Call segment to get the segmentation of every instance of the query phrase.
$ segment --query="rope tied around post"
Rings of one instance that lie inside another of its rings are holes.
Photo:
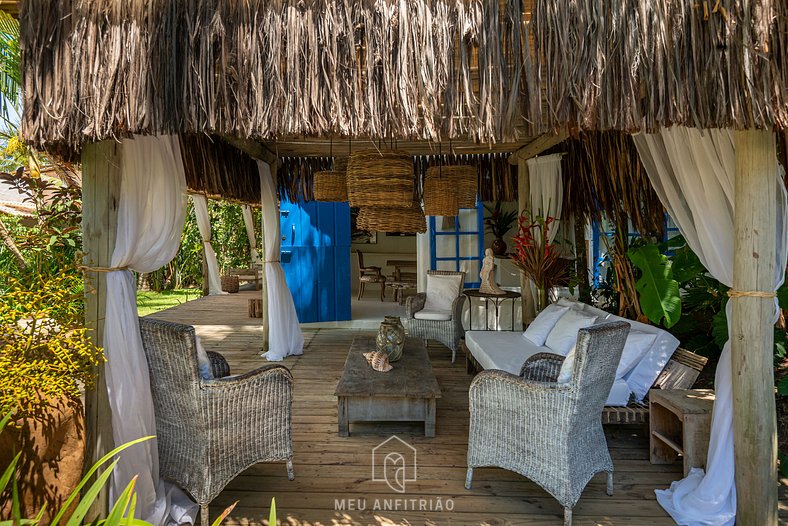
[[[107,273],[111,272],[129,270],[129,267],[125,266],[119,267],[102,267],[98,266],[94,267],[83,265],[79,265],[78,268],[84,272],[92,272]]]
[[[740,291],[731,289],[727,293],[728,297],[733,298],[747,297],[768,298],[774,298],[778,295],[774,292],[760,291]]]

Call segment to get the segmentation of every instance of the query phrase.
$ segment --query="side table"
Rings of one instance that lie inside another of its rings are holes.
[[[516,300],[521,297],[521,293],[510,291],[504,291],[504,294],[497,295],[479,292],[479,289],[464,289],[463,294],[468,298],[470,310],[469,316],[469,330],[473,330],[473,298],[483,298],[485,301],[485,330],[489,330],[489,319],[487,315],[488,304],[491,300],[494,307],[496,323],[499,318],[499,309],[502,303],[506,300],[511,300],[511,330],[514,330],[515,318],[514,320],[515,304]]]
[[[709,442],[712,408],[714,400],[714,391],[709,389],[695,390],[667,390],[653,389],[649,391],[650,449],[650,463],[655,464],[668,464],[674,462],[679,454],[683,456],[683,470],[685,477],[692,467],[705,468]]]

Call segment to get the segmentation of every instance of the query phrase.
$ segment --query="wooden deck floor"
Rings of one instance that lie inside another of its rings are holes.
[[[351,437],[338,437],[335,389],[351,341],[360,331],[336,329],[305,330],[306,348],[303,356],[287,358],[283,363],[294,375],[293,426],[295,481],[288,481],[284,464],[259,464],[235,479],[211,505],[212,519],[233,502],[239,502],[224,524],[239,525],[266,524],[271,497],[275,497],[280,525],[360,525],[517,524],[540,525],[562,524],[562,508],[553,498],[528,479],[501,469],[475,469],[473,491],[464,490],[468,426],[468,388],[471,383],[459,356],[456,366],[450,363],[450,351],[438,344],[430,344],[429,353],[443,396],[437,407],[436,438],[423,438],[421,426],[378,426],[361,429],[351,428]],[[633,426],[608,426],[606,430],[615,469],[615,494],[611,497],[606,496],[604,476],[598,476],[588,485],[574,511],[575,525],[617,524],[654,526],[675,524],[655,501],[654,488],[664,488],[681,476],[681,464],[653,465],[648,462],[648,439],[644,428]],[[152,315],[159,318],[193,324],[208,350],[218,350],[226,356],[236,374],[267,363],[259,357],[260,321],[246,317],[246,298],[252,294],[241,294],[204,298]],[[372,480],[372,449],[394,433],[415,448],[418,468],[416,481],[407,483],[404,494],[393,492],[386,483]],[[784,486],[781,490],[781,516],[786,512]],[[373,509],[391,507],[399,503],[399,509]]]

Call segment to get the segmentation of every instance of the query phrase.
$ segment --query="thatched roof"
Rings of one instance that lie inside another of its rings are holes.
[[[408,10],[399,10],[400,1],[301,0],[181,1],[27,0],[20,12],[24,93],[23,135],[37,147],[60,152],[78,151],[83,142],[136,133],[223,133],[266,140],[289,134],[369,136],[375,138],[404,137],[435,140],[459,137],[482,141],[514,140],[521,107],[521,92],[530,91],[536,105],[535,87],[528,84],[527,28],[522,23],[522,1],[408,0]]]

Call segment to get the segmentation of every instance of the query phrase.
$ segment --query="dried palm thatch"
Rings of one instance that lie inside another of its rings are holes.
[[[459,212],[458,188],[455,178],[446,170],[451,167],[434,166],[427,169],[423,184],[423,195],[424,211],[425,215],[436,216],[456,216]]]
[[[788,123],[788,2],[783,0],[719,1],[619,0],[613,1],[535,0],[531,30],[535,40],[535,65],[546,107],[543,130],[570,122],[588,130],[654,131],[657,127],[678,124],[702,128],[787,128]]]
[[[260,205],[261,195],[260,177],[256,161],[236,148],[217,138],[213,138],[206,135],[184,135],[180,137],[181,150],[188,189],[192,191],[205,194],[212,197],[220,197],[225,200],[236,201],[256,206]]]
[[[329,171],[333,170],[334,160],[330,157],[281,157],[277,175],[277,186],[279,197],[293,202],[314,200],[313,189],[314,174],[321,171]]]
[[[664,226],[664,209],[651,185],[630,135],[620,132],[588,132],[579,134],[579,139],[568,140],[561,147],[567,154],[562,161],[562,169],[564,180],[564,195],[562,208],[567,214],[593,221],[601,222],[604,215],[617,226],[622,225],[624,231],[628,231],[627,225],[630,221],[633,228],[644,235],[662,237]]]
[[[536,94],[529,69],[527,26],[522,25],[522,0],[489,1],[441,0],[250,0],[242,2],[209,0],[126,2],[118,0],[26,0],[20,9],[24,95],[23,135],[37,147],[65,153],[78,152],[82,143],[134,133],[224,133],[246,138],[267,139],[293,134],[364,136],[375,138],[405,137],[417,139],[463,138],[486,142],[517,139],[515,125],[521,116],[520,92]]]
[[[407,208],[411,207],[414,200],[414,175],[412,158],[406,152],[369,150],[352,153],[350,157],[347,170],[347,181],[348,195],[350,206],[359,207],[372,207],[377,206]]]

